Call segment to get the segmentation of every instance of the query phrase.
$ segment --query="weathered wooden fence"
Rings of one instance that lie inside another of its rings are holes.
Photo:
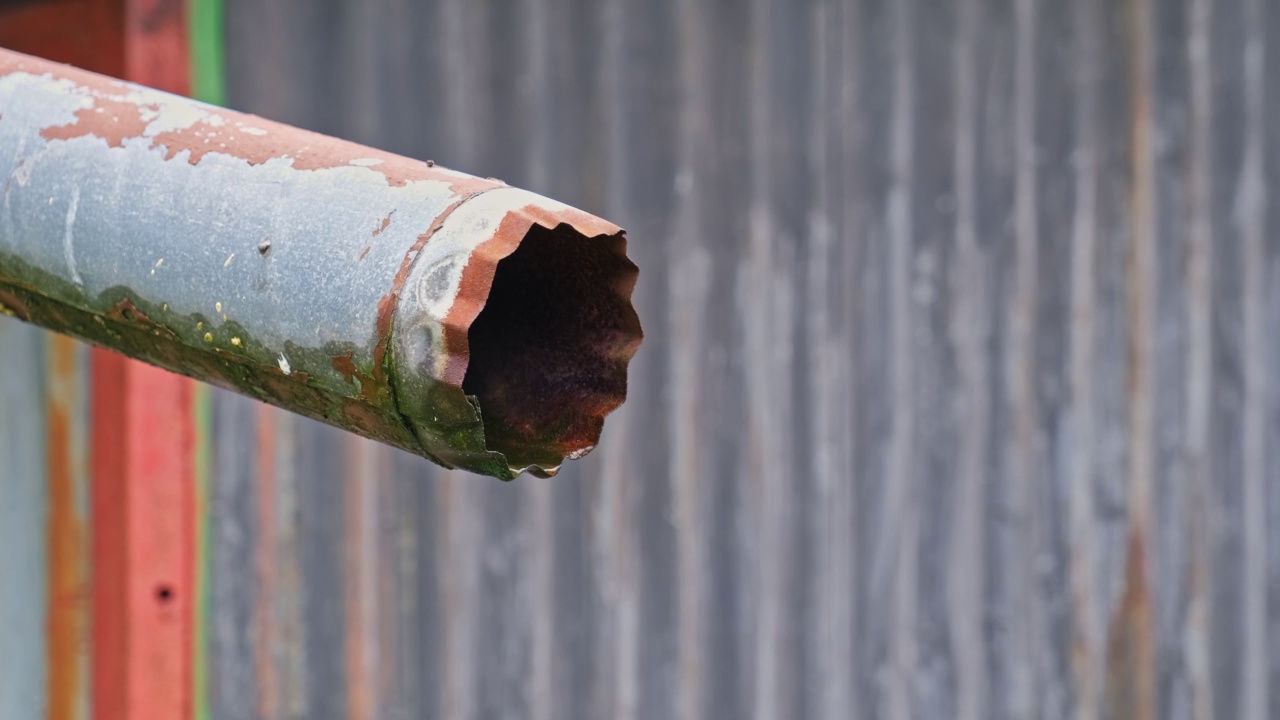
[[[229,394],[214,393],[206,608],[199,705],[214,718],[1280,718],[1280,309],[1280,132],[1280,8],[1267,0],[620,0],[228,1],[229,102],[233,107],[532,188],[625,225],[642,275],[636,298],[648,339],[632,366],[630,401],[607,423],[601,448],[554,479],[503,483],[454,473]],[[49,663],[62,662],[44,633],[50,522],[82,526],[84,504],[82,379],[55,361],[79,350],[0,317],[0,709],[40,690]],[[40,439],[66,444],[66,467],[48,468]]]

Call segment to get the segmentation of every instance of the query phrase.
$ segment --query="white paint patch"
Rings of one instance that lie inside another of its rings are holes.
[[[12,177],[19,187],[24,187],[28,184],[34,167],[34,159],[29,157],[21,160],[13,172]]]
[[[383,163],[383,159],[373,158],[361,158],[357,159],[349,160],[349,165],[364,167],[372,167]]]
[[[265,136],[268,134],[266,130],[255,127],[248,126],[240,128],[243,133],[256,136]]]
[[[187,129],[200,122],[209,123],[210,114],[200,105],[185,103],[165,103],[158,105],[158,112],[152,117],[143,116],[149,123],[143,134],[148,137],[153,137],[161,133]]]
[[[79,187],[73,187],[71,199],[69,204],[65,222],[64,243],[64,256],[72,279],[78,286],[83,286],[83,282],[77,270],[73,247],[73,228],[77,213],[80,196]]]

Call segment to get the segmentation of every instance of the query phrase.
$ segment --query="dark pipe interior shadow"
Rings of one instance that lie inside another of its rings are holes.
[[[468,331],[469,361],[462,389],[479,400],[488,448],[504,453],[513,468],[539,464],[554,468],[566,457],[580,457],[597,444],[605,416],[626,399],[626,366],[642,338],[638,318],[628,298],[638,271],[626,256],[623,236],[586,238],[564,224],[552,230],[534,225],[513,254],[499,262],[486,304]]]

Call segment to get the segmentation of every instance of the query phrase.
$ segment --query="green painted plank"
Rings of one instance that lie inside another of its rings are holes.
[[[194,613],[193,717],[197,720],[208,720],[210,713],[208,677],[209,627],[211,604],[210,526],[211,416],[210,392],[208,386],[201,385],[196,388],[195,403],[197,448],[195,457],[197,485],[197,595]],[[191,59],[191,84],[193,97],[212,104],[225,105],[225,20],[222,0],[189,0],[189,32]]]
[[[192,95],[195,99],[217,105],[225,104],[225,20],[223,0],[190,0],[189,13]]]

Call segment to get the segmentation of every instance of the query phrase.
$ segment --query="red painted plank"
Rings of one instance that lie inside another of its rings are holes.
[[[153,718],[189,719],[193,710],[193,622],[196,551],[196,437],[193,381],[104,350],[93,351],[92,524],[93,549],[92,632],[93,713],[96,720],[141,720]],[[123,68],[126,79],[184,95],[189,90],[185,3],[180,0],[126,0],[123,4]]]
[[[192,418],[193,385],[189,380],[103,350],[95,350],[92,365],[94,421],[92,442],[93,706],[96,720],[138,720],[144,718],[186,718],[191,712],[192,616],[194,593],[195,499],[195,433]]]
[[[129,80],[177,94],[188,95],[190,91],[190,66],[189,43],[186,20],[187,4],[186,0],[126,0],[127,10],[125,24],[125,77]]]
[[[0,46],[10,49],[51,59],[109,75],[119,76],[124,72],[123,29],[123,4],[121,0],[45,0],[0,11]]]
[[[95,349],[91,369],[92,435],[91,440],[91,667],[92,706],[97,720],[124,719],[126,710],[127,664],[126,657],[128,628],[126,570],[128,566],[125,524],[128,488],[126,430],[121,414],[126,404],[126,365],[123,359]]]

